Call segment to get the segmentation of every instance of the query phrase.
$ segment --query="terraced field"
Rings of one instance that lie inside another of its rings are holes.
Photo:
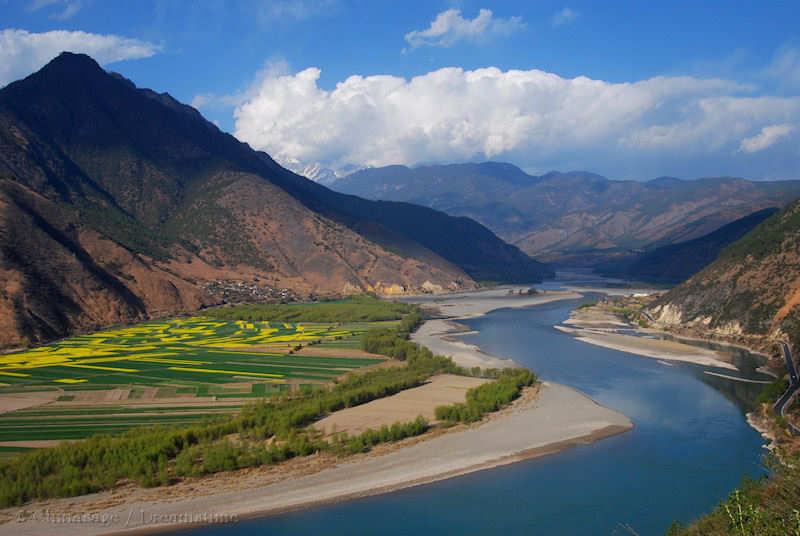
[[[356,369],[383,362],[385,358],[362,353],[358,348],[361,336],[368,328],[392,322],[324,323],[295,323],[231,320],[201,317],[193,317],[151,322],[74,337],[46,346],[0,356],[0,413],[7,410],[1,406],[4,398],[46,392],[52,395],[49,402],[0,414],[0,456],[24,447],[57,440],[82,438],[99,432],[117,433],[136,426],[191,423],[238,411],[246,401],[293,389],[309,389]]]

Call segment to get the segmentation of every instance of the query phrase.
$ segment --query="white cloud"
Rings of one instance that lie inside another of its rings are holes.
[[[256,74],[254,78],[254,82],[246,90],[230,94],[204,93],[198,94],[194,96],[191,102],[191,106],[200,109],[218,109],[227,108],[229,110],[242,104],[255,96],[257,89],[264,80],[289,74],[289,64],[286,59],[280,56],[276,56],[266,61]]]
[[[60,2],[62,0],[34,0],[29,3],[27,7],[28,11],[37,11],[46,7],[51,6]]]
[[[258,80],[234,111],[236,137],[284,162],[317,163],[338,171],[348,165],[369,166],[490,159],[508,160],[530,169],[581,167],[608,173],[626,173],[629,165],[645,175],[680,173],[684,162],[690,174],[722,173],[719,162],[739,165],[730,173],[746,173],[740,160],[749,157],[738,151],[741,139],[769,125],[800,125],[800,97],[750,97],[751,88],[727,80],[686,77],[658,77],[635,82],[614,83],[582,77],[570,79],[538,70],[501,70],[491,67],[480,69],[443,68],[409,79],[388,75],[350,76],[330,90],[319,87],[320,69],[311,67],[295,74],[270,74]],[[770,174],[800,170],[800,154],[785,160],[788,171],[770,168]]]
[[[81,31],[73,31],[59,30],[40,33],[34,33],[19,29],[5,29],[0,32],[0,86],[25,76],[37,70],[63,51],[86,53],[103,65],[123,60],[144,58],[152,56],[160,51],[160,46],[145,41],[113,35],[94,34]]]
[[[460,41],[478,41],[487,40],[493,37],[509,35],[524,28],[525,24],[520,17],[496,18],[490,9],[481,9],[475,19],[465,19],[457,9],[449,9],[438,14],[427,29],[411,31],[405,35],[405,40],[412,49],[422,46],[433,46],[448,47]]]
[[[555,13],[551,19],[551,24],[554,26],[560,26],[574,22],[578,18],[579,14],[578,12],[568,7],[565,7],[559,11]]]
[[[27,9],[30,11],[37,11],[55,6],[59,7],[60,10],[50,15],[50,18],[57,20],[67,20],[71,18],[81,10],[82,4],[80,0],[35,0],[29,4]]]
[[[79,12],[82,6],[80,2],[75,1],[67,3],[61,11],[52,15],[51,18],[58,20],[67,20],[71,18]]]
[[[199,94],[194,96],[191,102],[191,106],[198,109],[202,108],[206,106],[215,99],[215,95],[209,93],[207,94]]]
[[[765,74],[769,77],[774,79],[780,87],[792,90],[800,90],[800,48],[786,45],[780,48],[775,55]]]
[[[754,153],[768,148],[777,142],[791,134],[795,129],[794,125],[784,124],[772,125],[763,127],[759,133],[751,137],[743,139],[740,144],[739,150],[746,153]]]

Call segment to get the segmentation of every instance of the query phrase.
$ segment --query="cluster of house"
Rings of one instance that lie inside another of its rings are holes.
[[[298,297],[291,289],[272,287],[256,281],[252,282],[237,280],[214,280],[205,285],[206,291],[227,303],[250,302],[268,302],[273,303],[297,301]]]

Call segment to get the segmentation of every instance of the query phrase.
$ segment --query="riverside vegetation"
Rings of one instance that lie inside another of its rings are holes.
[[[53,448],[37,450],[0,462],[0,506],[20,505],[32,500],[79,495],[109,489],[127,481],[146,487],[167,485],[181,478],[270,464],[323,451],[343,456],[367,451],[376,444],[420,435],[429,429],[430,424],[423,418],[367,431],[355,436],[339,434],[327,439],[309,425],[331,412],[361,404],[420,385],[437,373],[482,374],[480,370],[466,370],[455,365],[450,358],[433,355],[429,350],[410,341],[409,335],[423,319],[417,307],[401,306],[405,312],[397,326],[372,329],[362,336],[362,348],[368,352],[379,353],[404,361],[404,365],[349,374],[329,387],[279,395],[245,406],[238,415],[214,418],[189,426],[159,426],[127,432],[117,436],[97,435],[80,442],[63,443]],[[465,410],[436,410],[448,412],[448,421],[472,421],[487,412],[502,407],[518,396],[521,388],[534,382],[536,377],[528,371],[487,371],[498,381],[470,390]],[[377,310],[385,307],[376,300],[365,299],[360,306]],[[264,307],[264,314],[274,314]]]
[[[775,536],[800,535],[800,457],[796,456],[781,463],[770,462],[771,475],[760,480],[747,480],[724,501],[711,512],[688,527],[676,523],[667,532],[667,536]]]
[[[688,526],[675,523],[667,532],[667,536],[784,536],[789,535],[800,536],[800,454],[784,448],[779,451],[780,458],[771,456],[765,462],[771,474],[758,480],[747,479],[712,511]],[[767,412],[771,414],[772,406],[788,387],[788,379],[779,378],[762,389],[755,402]],[[775,423],[780,430],[786,426],[784,417],[774,415]]]

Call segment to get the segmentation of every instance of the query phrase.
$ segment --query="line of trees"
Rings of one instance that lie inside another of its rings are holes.
[[[504,369],[498,373],[496,380],[471,389],[467,393],[466,402],[436,407],[435,414],[438,420],[454,423],[460,422],[469,423],[479,421],[487,414],[498,410],[506,406],[518,397],[524,387],[532,385],[536,382],[536,376],[530,370],[519,368],[513,369]]]
[[[377,444],[398,441],[410,437],[418,436],[428,431],[430,425],[424,417],[418,416],[415,420],[404,423],[395,423],[390,426],[384,425],[378,429],[369,429],[360,434],[352,436],[345,434],[338,434],[333,438],[332,451],[342,454],[354,454],[368,451]]]

